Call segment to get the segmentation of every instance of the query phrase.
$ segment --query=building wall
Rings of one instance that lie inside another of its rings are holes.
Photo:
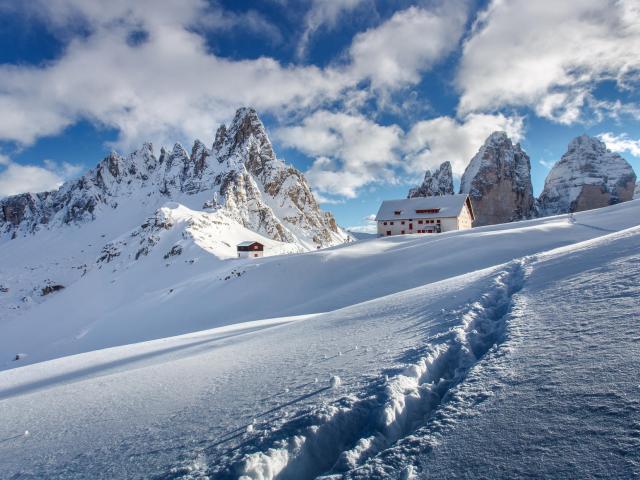
[[[386,226],[383,221],[378,222],[378,234],[385,236],[387,231],[391,231],[391,235],[401,235],[403,230],[405,234],[409,232],[408,224],[409,224],[408,220],[404,220],[405,224],[402,226],[402,220],[398,219],[392,221],[388,221]]]
[[[465,229],[472,228],[473,222],[471,215],[468,208],[465,203],[465,205],[458,219],[458,229]]]
[[[263,252],[261,251],[241,251],[236,253],[238,253],[238,258],[258,258],[263,256]]]
[[[377,221],[377,234],[380,236],[387,236],[387,231],[391,231],[391,235],[397,235],[415,233],[419,230],[424,230],[433,229],[435,234],[437,223],[431,224],[418,224],[419,220],[427,221],[424,219],[412,219],[412,221],[399,219],[395,219],[392,221],[388,221],[386,226],[383,221]],[[432,220],[440,220],[441,232],[449,231],[458,229],[458,223],[456,217],[443,217],[439,219],[435,218]],[[409,229],[409,224],[413,223],[413,229]]]
[[[444,218],[441,220],[442,228],[442,232],[446,232],[451,231],[458,230],[458,219],[455,217],[447,217],[449,218]]]

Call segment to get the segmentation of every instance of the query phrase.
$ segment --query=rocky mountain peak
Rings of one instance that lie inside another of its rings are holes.
[[[418,187],[410,189],[407,198],[433,196],[454,194],[453,179],[451,163],[449,161],[445,161],[436,169],[432,172],[431,170],[427,170],[424,177],[423,183]]]
[[[566,152],[550,171],[545,181],[545,185],[539,199],[541,214],[549,215],[580,211],[601,207],[633,199],[636,177],[630,164],[618,154],[609,151],[600,139],[581,134],[570,142]]]
[[[337,226],[332,215],[321,211],[302,173],[292,167],[285,164],[276,157],[264,125],[253,108],[240,108],[227,128],[223,126],[217,130],[212,153],[224,169],[216,177],[215,182],[220,185],[219,192],[227,208],[233,216],[246,226],[247,216],[254,217],[249,223],[257,223],[261,225],[260,232],[276,240],[287,241],[299,235],[293,232],[313,231],[317,232],[311,238],[307,237],[307,245],[326,245],[335,243],[338,238],[343,240],[347,237]],[[279,217],[283,222],[271,221],[275,217]]]
[[[216,132],[214,142],[212,148],[213,151],[219,151],[224,143],[226,142],[227,138],[227,129],[225,125],[221,125]]]
[[[188,157],[187,151],[184,148],[181,143],[177,142],[178,143],[175,143],[171,153],[172,158],[184,158]]]
[[[246,150],[254,145],[261,149],[266,149],[269,156],[274,157],[271,144],[267,135],[266,130],[256,111],[252,108],[245,107],[238,109],[229,127],[219,127],[214,144],[214,151],[220,160],[227,160],[239,151]]]
[[[471,160],[462,177],[460,193],[465,193],[470,195],[476,217],[475,226],[496,224],[531,218],[535,212],[535,206],[530,172],[531,168],[529,158],[519,144],[514,144],[505,132],[499,131],[491,134],[486,140],[477,153]]]
[[[511,140],[505,131],[496,131],[491,133],[487,139],[485,143],[492,144],[511,144]]]
[[[190,155],[180,143],[176,143],[171,151],[162,148],[158,159],[154,154],[152,145],[148,143],[126,157],[112,152],[81,178],[66,183],[57,191],[38,194],[27,194],[0,200],[0,236],[9,233],[13,236],[20,231],[27,234],[72,223],[80,224],[95,220],[104,210],[122,208],[132,211],[142,208],[156,210],[169,198],[193,209],[223,209],[223,213],[243,226],[275,240],[295,243],[307,249],[341,243],[347,236],[337,226],[332,216],[320,209],[302,173],[277,159],[265,128],[254,109],[241,107],[228,127],[222,126],[218,129],[211,151],[201,140],[195,140]],[[148,216],[150,211],[140,211],[141,215]]]
[[[592,151],[601,154],[603,154],[607,152],[606,144],[597,138],[584,134],[583,134],[571,140],[568,146],[567,153],[570,153],[578,151]]]
[[[211,155],[211,153],[205,145],[200,140],[196,140],[193,145],[190,160],[193,165],[193,175],[200,177],[206,168],[208,164],[207,160]]]

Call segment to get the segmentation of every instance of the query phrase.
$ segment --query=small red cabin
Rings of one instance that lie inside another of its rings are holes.
[[[238,258],[253,258],[262,257],[264,253],[264,245],[256,241],[246,241],[238,244],[237,247]]]

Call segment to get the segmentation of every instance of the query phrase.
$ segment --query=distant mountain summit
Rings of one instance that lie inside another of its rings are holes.
[[[608,150],[603,142],[593,137],[583,135],[571,140],[567,151],[551,170],[546,178],[544,188],[539,198],[540,212],[543,216],[593,209],[626,201],[633,198],[636,185],[636,176],[630,164],[619,155]]]
[[[514,221],[531,218],[535,215],[535,204],[532,187],[530,169],[530,159],[519,144],[514,145],[505,132],[494,132],[489,136],[476,155],[472,158],[461,179],[460,193],[465,193],[470,195],[476,219],[474,226],[489,225]]]
[[[125,157],[112,153],[79,179],[65,183],[58,191],[22,194],[0,200],[0,235],[15,237],[21,234],[32,234],[44,229],[52,229],[67,225],[80,225],[106,217],[137,218],[141,222],[168,201],[181,203],[193,210],[216,210],[248,229],[277,241],[296,244],[305,249],[330,246],[345,241],[346,235],[337,225],[332,215],[320,209],[302,173],[277,159],[265,129],[255,110],[251,108],[240,108],[230,125],[219,127],[211,149],[197,139],[189,153],[178,143],[170,150],[162,149],[157,157],[151,144],[147,142],[138,150]]]
[[[438,168],[433,171],[427,170],[424,177],[423,183],[418,187],[410,189],[407,198],[424,197],[454,194],[453,177],[451,163],[448,161],[444,161]]]

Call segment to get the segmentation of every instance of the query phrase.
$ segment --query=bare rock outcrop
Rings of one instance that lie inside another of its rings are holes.
[[[571,140],[567,151],[553,167],[546,178],[544,188],[539,198],[539,206],[541,215],[552,215],[587,210],[606,206],[630,200],[633,198],[636,185],[636,176],[630,164],[619,155],[608,150],[601,140],[587,135],[583,135]]]
[[[508,222],[531,218],[535,215],[535,202],[533,194],[530,171],[530,159],[519,144],[514,145],[505,132],[494,132],[489,136],[476,155],[472,158],[463,175],[461,181],[460,193],[465,193],[470,196],[476,219],[473,226],[482,226]]]

